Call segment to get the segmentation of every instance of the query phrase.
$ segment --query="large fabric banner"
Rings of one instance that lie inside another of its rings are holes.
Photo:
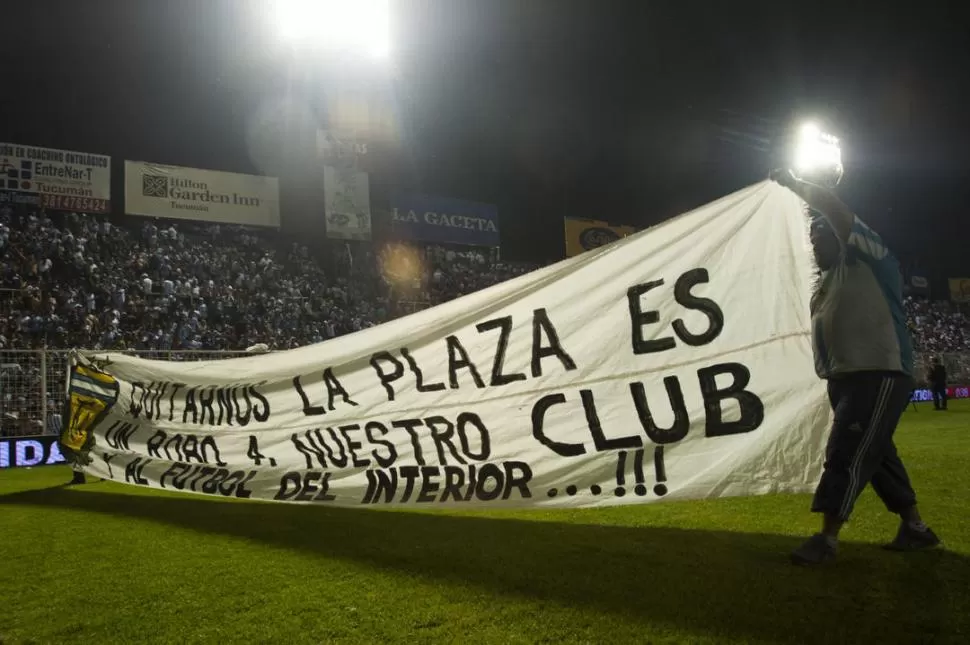
[[[809,490],[819,477],[829,411],[823,385],[814,375],[810,336],[809,300],[815,274],[801,202],[790,192],[766,181],[609,246],[408,317],[321,344],[279,353],[196,363],[151,361],[120,353],[80,352],[70,377],[70,420],[65,431],[65,450],[91,474],[139,486],[219,496],[346,506],[599,506]]]
[[[397,196],[392,200],[391,217],[391,230],[396,238],[439,243],[447,243],[485,247],[496,247],[500,245],[500,235],[497,209],[494,205],[452,198],[414,194]]]
[[[332,239],[355,240],[370,240],[372,232],[369,186],[369,175],[352,167],[336,166],[324,166],[325,215],[327,236]]]
[[[949,285],[951,300],[961,303],[970,302],[970,279],[966,278],[949,278]]]
[[[636,229],[629,226],[611,226],[607,222],[574,218],[565,218],[565,248],[567,257],[572,257],[593,249],[609,244],[617,240],[635,233]]]
[[[264,227],[280,227],[278,178],[166,165],[137,161],[125,161],[125,205],[127,214]]]
[[[110,211],[111,189],[111,165],[109,156],[0,142],[0,203],[24,204],[54,210],[80,211],[90,213],[106,213]]]

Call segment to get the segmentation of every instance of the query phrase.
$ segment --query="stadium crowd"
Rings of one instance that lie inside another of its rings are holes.
[[[0,349],[69,348],[160,350],[240,350],[261,342],[276,350],[318,342],[382,323],[398,313],[375,256],[367,247],[332,243],[321,260],[301,243],[286,244],[273,233],[228,226],[144,221],[132,230],[89,215],[32,213],[15,217],[10,207],[0,211],[0,286],[4,301],[0,314]],[[487,253],[426,247],[425,258],[409,269],[415,282],[406,294],[410,301],[428,306],[495,284],[527,269],[491,262]]]
[[[907,311],[908,325],[917,348],[926,353],[938,354],[943,353],[970,352],[970,318],[948,301],[934,301],[922,298],[907,297],[905,303]]]
[[[328,276],[299,244],[283,252],[264,241],[259,234],[232,227],[144,223],[140,230],[129,230],[89,216],[69,214],[57,223],[45,214],[32,213],[23,218],[0,214],[3,244],[2,285],[9,299],[0,319],[0,344],[3,348],[70,347],[83,346],[98,349],[235,349],[262,342],[281,348],[315,342],[379,322],[383,316],[380,299],[353,288],[349,273]]]
[[[133,220],[119,226],[96,216],[72,213],[15,212],[8,206],[0,208],[0,350],[84,348],[165,352],[172,350],[241,350],[259,343],[280,350],[317,342],[366,328],[406,313],[464,295],[533,270],[536,266],[504,263],[488,250],[393,244],[376,251],[364,244],[329,242],[312,252],[306,245],[286,241],[279,233],[222,225]],[[908,324],[921,355],[970,351],[970,319],[949,304],[907,297]],[[0,398],[5,413],[23,406],[6,373]],[[35,369],[16,376],[17,380],[36,380]]]

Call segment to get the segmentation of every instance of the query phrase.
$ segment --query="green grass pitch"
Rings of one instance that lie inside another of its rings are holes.
[[[371,643],[394,642],[586,643],[679,642],[706,643],[970,643],[970,404],[956,404],[945,414],[924,405],[907,413],[896,439],[919,494],[924,517],[945,541],[946,549],[901,556],[878,548],[893,535],[897,524],[868,489],[845,533],[838,563],[820,570],[791,567],[787,553],[816,528],[807,496],[774,496],[577,511],[443,513],[329,509],[162,494],[100,481],[73,488],[57,487],[71,477],[66,467],[0,472],[0,643]]]

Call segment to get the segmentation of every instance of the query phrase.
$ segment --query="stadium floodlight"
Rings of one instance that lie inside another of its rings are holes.
[[[831,184],[837,184],[841,179],[843,172],[841,149],[839,139],[829,134],[824,133],[815,123],[806,123],[799,130],[794,144],[793,165],[792,169],[796,175],[807,179],[822,181]]]
[[[275,0],[276,19],[281,37],[290,42],[342,51],[355,51],[367,53],[377,58],[384,58],[389,54],[390,22],[388,0]]]

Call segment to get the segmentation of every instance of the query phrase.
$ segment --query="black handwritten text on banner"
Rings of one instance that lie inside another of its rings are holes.
[[[80,352],[71,379],[73,436],[87,472],[136,485],[219,496],[339,505],[590,506],[805,490],[816,482],[827,415],[824,392],[812,369],[808,308],[813,271],[801,203],[785,190],[765,182],[616,243],[450,303],[340,339],[287,352],[197,363],[165,363],[116,354]]]

